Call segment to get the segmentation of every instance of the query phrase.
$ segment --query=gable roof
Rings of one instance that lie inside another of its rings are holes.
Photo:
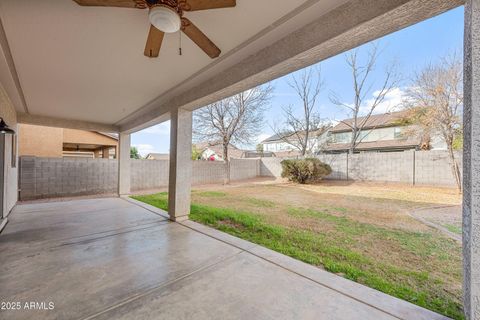
[[[295,133],[293,132],[284,132],[286,133],[281,133],[275,134],[268,138],[260,142],[263,144],[264,143],[280,141],[293,135]],[[314,136],[312,137],[318,137],[327,132],[332,127],[330,126],[324,128],[320,128],[314,131],[309,132],[318,135]]]
[[[203,152],[207,149],[209,149],[215,152],[218,156],[222,157],[223,151],[223,145],[220,141],[217,141],[213,142],[204,142],[196,144],[194,145],[202,152]],[[228,154],[230,158],[242,158],[243,152],[245,151],[238,148],[232,144],[229,144],[228,150]]]
[[[144,158],[152,158],[156,160],[169,159],[169,154],[167,153],[150,153]]]
[[[371,129],[376,128],[389,127],[398,125],[398,121],[408,116],[408,111],[404,110],[404,111],[393,112],[387,113],[382,114],[372,115],[367,120],[363,129]],[[336,125],[331,131],[332,133],[345,132],[352,131],[351,127],[353,123],[354,119],[352,118],[343,120]],[[361,117],[357,118],[357,123],[362,123],[366,117]]]
[[[118,139],[118,134],[114,133],[107,133],[96,131],[95,131],[96,133],[109,137],[118,141],[119,137]]]
[[[409,137],[405,139],[385,140],[374,141],[364,142],[360,142],[355,149],[357,151],[382,150],[395,150],[414,149],[420,146],[421,142],[421,139],[416,137]],[[350,143],[337,143],[335,144],[330,144],[325,147],[324,151],[330,152],[339,151],[347,151],[351,147]]]

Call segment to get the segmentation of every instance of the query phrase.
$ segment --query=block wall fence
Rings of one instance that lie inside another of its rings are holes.
[[[98,159],[45,158],[24,156],[19,159],[19,200],[29,200],[45,198],[117,193],[118,171],[118,160]],[[317,157],[332,167],[332,174],[326,179],[337,180],[349,180],[395,182],[416,185],[428,185],[454,187],[455,183],[446,151],[410,151],[406,152],[325,155],[321,155]],[[137,160],[131,159],[131,185],[132,191],[145,190],[168,187],[169,164],[168,160]],[[237,181],[260,177],[266,177],[277,178],[281,176],[281,158],[263,158],[261,159],[233,159],[230,163],[230,177],[232,181]],[[222,162],[192,161],[193,169],[192,184],[196,185],[220,183],[224,182],[227,174],[226,165]],[[457,160],[462,171],[462,154],[457,154]]]
[[[45,158],[26,156],[21,156],[19,165],[20,169],[19,180],[19,200],[29,200],[46,198],[104,194],[117,194],[118,172],[118,161],[113,159],[101,159]],[[154,189],[167,187],[169,182],[169,160],[139,160],[131,159],[131,191]],[[192,184],[196,185],[220,183],[224,182],[227,172],[225,164],[221,162],[192,161],[193,169]],[[260,159],[233,159],[230,163],[230,176],[232,181],[243,180],[260,176]]]
[[[325,179],[336,180],[371,181],[404,183],[414,185],[426,185],[450,187],[456,186],[447,151],[407,151],[405,152],[363,153],[350,155],[348,154],[329,154],[319,155],[318,158],[332,167],[332,173]],[[262,176],[281,177],[281,164],[282,159],[274,158],[263,158],[260,171]],[[462,154],[457,152],[456,159],[459,166],[460,173],[462,173]]]

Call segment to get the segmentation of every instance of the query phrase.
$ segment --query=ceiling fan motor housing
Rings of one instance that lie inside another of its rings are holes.
[[[150,8],[149,15],[149,19],[152,25],[156,27],[157,29],[166,33],[173,33],[179,31],[181,27],[181,18],[179,14],[176,9],[168,5],[164,4],[156,4]]]

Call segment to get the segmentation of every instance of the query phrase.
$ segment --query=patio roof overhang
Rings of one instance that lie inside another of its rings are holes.
[[[189,17],[217,43],[222,50],[221,57],[213,61],[201,51],[186,37],[183,41],[183,56],[178,55],[178,34],[167,35],[159,59],[148,59],[142,53],[148,29],[147,11],[118,8],[80,7],[72,1],[52,0],[45,1],[3,0],[0,4],[0,17],[3,27],[0,31],[0,79],[17,110],[19,122],[114,132],[133,132],[169,119],[169,112],[177,108],[194,109],[296,70],[463,4],[463,0],[376,0],[347,0],[237,1],[237,7],[233,8],[189,13]]]

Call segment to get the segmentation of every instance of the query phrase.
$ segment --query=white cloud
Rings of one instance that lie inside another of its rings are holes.
[[[378,114],[396,111],[398,111],[400,106],[404,100],[405,96],[405,91],[401,88],[393,88],[385,97],[385,98],[375,109],[373,113]],[[375,98],[380,94],[379,90],[372,93],[372,98],[366,100],[365,105],[361,109],[361,113],[364,114],[368,112],[375,101]]]
[[[161,135],[168,135],[170,132],[170,121],[168,121],[145,129],[141,131],[143,133]]]
[[[138,145],[133,145],[133,147],[136,147],[140,155],[143,157],[147,156],[150,153],[154,153],[156,152],[154,146],[149,144],[136,144]]]

